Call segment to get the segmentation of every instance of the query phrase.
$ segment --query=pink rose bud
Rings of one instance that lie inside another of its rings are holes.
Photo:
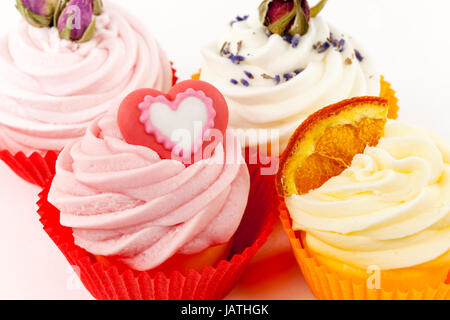
[[[57,19],[57,25],[61,38],[78,42],[86,42],[93,38],[95,31],[95,24],[94,5],[93,0],[76,0],[62,1],[66,3],[59,9],[60,13]]]
[[[270,32],[283,36],[289,36],[302,35],[306,34],[309,28],[309,22],[311,18],[317,16],[326,4],[327,0],[321,0],[317,5],[312,8],[310,8],[307,0],[264,0],[259,7],[260,21],[268,28]]]
[[[27,22],[36,27],[48,27],[52,25],[53,21],[53,16],[57,5],[59,0],[16,0],[16,7],[21,14]]]

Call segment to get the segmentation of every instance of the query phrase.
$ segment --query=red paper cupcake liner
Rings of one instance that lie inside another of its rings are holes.
[[[44,156],[36,152],[27,157],[22,151],[14,155],[7,150],[2,150],[0,153],[0,159],[12,170],[20,177],[24,180],[32,184],[42,187],[44,187],[49,179],[55,174],[55,165],[58,153],[54,151],[48,151]]]
[[[251,184],[251,188],[257,191],[261,188],[265,189],[272,194],[275,202],[279,203],[280,200],[277,194],[276,187],[276,174],[278,170],[278,165],[279,158],[278,156],[272,157],[271,161],[275,164],[263,164],[268,162],[266,158],[262,162],[256,148],[252,148],[246,147],[243,151],[244,158],[248,168],[250,174]],[[266,169],[270,168],[270,170]]]
[[[250,193],[250,199],[241,224],[235,235],[229,260],[221,260],[217,266],[205,266],[201,272],[191,270],[184,274],[176,271],[170,275],[159,273],[152,275],[148,272],[141,272],[130,269],[123,270],[113,265],[108,267],[96,260],[92,254],[75,245],[71,228],[61,226],[59,221],[60,213],[47,199],[51,181],[47,185],[40,195],[38,212],[45,231],[64,254],[70,264],[79,270],[80,279],[87,289],[96,299],[103,300],[214,300],[221,299],[229,293],[245,270],[250,260],[267,240],[277,219],[278,196],[272,192],[275,189],[263,186],[267,180],[262,177],[260,182],[255,174]]]
[[[170,63],[172,70],[172,86],[173,86],[177,83],[179,79],[177,75],[176,76],[177,71],[173,66],[173,62],[170,62]]]

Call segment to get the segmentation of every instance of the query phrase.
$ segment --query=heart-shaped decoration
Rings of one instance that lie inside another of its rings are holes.
[[[212,134],[213,130],[219,131],[222,137],[225,137],[229,117],[228,108],[225,98],[215,87],[208,83],[196,80],[189,80],[180,83],[173,87],[168,94],[151,89],[141,89],[133,92],[124,99],[118,111],[118,122],[121,133],[126,141],[131,144],[145,146],[150,148],[158,153],[162,159],[182,159],[187,163],[191,163],[198,159],[203,159],[203,150],[214,141],[211,136],[218,137]]]

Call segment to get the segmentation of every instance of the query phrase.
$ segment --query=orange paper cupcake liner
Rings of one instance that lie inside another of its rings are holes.
[[[7,150],[2,150],[0,153],[0,159],[15,173],[24,180],[32,184],[42,187],[44,187],[46,183],[55,173],[55,165],[58,153],[54,151],[48,151],[44,156],[36,152],[27,157],[22,151],[14,155]]]
[[[79,270],[80,279],[86,288],[96,299],[103,300],[215,300],[224,298],[231,290],[245,270],[250,260],[267,240],[277,219],[278,198],[273,189],[264,185],[266,180],[255,175],[250,192],[249,202],[241,224],[233,240],[230,258],[219,262],[216,266],[205,266],[201,272],[193,270],[183,273],[176,271],[171,274],[144,272],[140,272],[127,268],[122,268],[114,265],[106,266],[85,250],[75,245],[71,228],[64,227],[59,223],[60,213],[47,199],[51,181],[40,194],[38,213],[45,230],[64,255],[70,264]]]
[[[384,76],[381,76],[381,86],[380,97],[384,98],[389,101],[388,102],[390,107],[389,106],[388,118],[391,119],[397,119],[399,110],[400,109],[398,104],[399,100],[396,96],[396,92],[392,89],[391,84],[384,79]]]
[[[306,281],[311,290],[316,297],[321,300],[450,300],[450,284],[443,282],[436,287],[426,286],[422,290],[412,289],[404,291],[400,290],[387,291],[382,289],[369,289],[365,283],[342,277],[338,274],[329,270],[310,254],[304,247],[292,228],[292,223],[286,207],[283,202],[280,206],[280,217],[283,227],[289,238],[294,254]]]
[[[195,74],[194,74],[190,77],[194,80],[200,80],[201,74],[201,69],[199,69],[199,72]]]

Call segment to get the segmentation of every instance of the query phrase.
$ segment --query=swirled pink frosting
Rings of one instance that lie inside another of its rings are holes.
[[[97,117],[118,106],[123,98],[132,91],[142,87],[149,87],[168,92],[171,86],[172,74],[169,60],[156,41],[139,21],[120,8],[105,0],[104,14],[97,17],[96,32],[95,37],[87,43],[79,44],[60,39],[57,28],[35,28],[22,21],[7,34],[0,37],[0,149],[7,149],[12,152],[22,151],[28,154],[34,151],[60,150],[69,142],[82,136],[91,121]]]
[[[81,140],[70,144],[61,153],[56,166],[56,174],[50,190],[49,201],[61,211],[61,224],[72,228],[76,244],[95,255],[114,256],[136,270],[149,270],[158,266],[177,253],[186,254],[198,253],[210,247],[228,242],[237,230],[247,204],[250,182],[248,170],[242,158],[240,145],[236,137],[229,132],[226,144],[218,144],[211,158],[199,161],[188,167],[176,160],[161,160],[157,153],[146,147],[131,145],[124,141],[114,117],[108,115],[94,122]]]

